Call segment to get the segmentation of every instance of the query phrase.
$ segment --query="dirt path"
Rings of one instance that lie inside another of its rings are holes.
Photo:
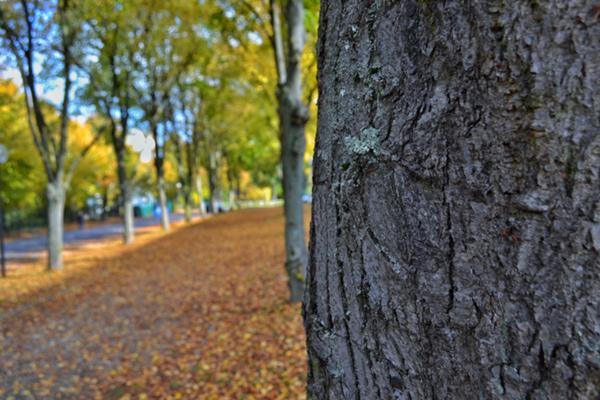
[[[13,296],[0,304],[0,398],[54,399],[71,398],[143,399],[148,398],[231,399],[286,399],[303,398],[305,366],[304,341],[299,307],[286,304],[287,289],[283,269],[282,210],[278,208],[235,212],[182,228],[171,234],[153,238],[130,249],[93,249],[93,254],[66,272],[63,278]],[[16,277],[12,283],[18,285],[23,278]]]

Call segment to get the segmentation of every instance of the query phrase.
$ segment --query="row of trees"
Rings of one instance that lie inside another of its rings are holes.
[[[286,203],[287,268],[291,277],[292,299],[300,300],[306,258],[301,199],[304,190],[307,161],[304,129],[315,97],[315,65],[313,52],[303,53],[305,40],[315,41],[317,3],[307,3],[307,15],[302,1],[276,2],[250,1],[236,2],[206,1],[202,2],[137,0],[98,2],[79,0],[59,0],[53,1],[15,0],[0,4],[0,29],[4,49],[9,50],[1,61],[18,72],[23,92],[14,94],[23,98],[24,112],[18,121],[24,121],[40,160],[45,176],[45,203],[47,207],[49,269],[62,268],[62,244],[65,201],[75,184],[74,177],[87,158],[101,149],[112,148],[106,165],[98,168],[119,187],[117,199],[123,220],[124,242],[131,243],[134,239],[132,198],[140,179],[140,159],[152,160],[154,188],[161,208],[162,228],[169,229],[166,175],[170,170],[179,187],[187,217],[191,215],[195,192],[208,192],[214,211],[220,187],[227,186],[232,197],[248,179],[257,187],[275,187],[282,177]],[[44,93],[50,85],[60,92],[61,98],[53,103]],[[76,115],[88,116],[88,124],[81,125],[73,121]],[[83,142],[78,127],[88,132]],[[284,162],[279,168],[279,151]]]

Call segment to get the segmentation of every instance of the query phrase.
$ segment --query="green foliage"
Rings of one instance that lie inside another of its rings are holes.
[[[182,168],[205,178],[213,160],[216,168],[217,185],[222,188],[240,187],[243,195],[257,188],[273,188],[280,181],[278,122],[275,93],[277,78],[274,62],[268,2],[257,0],[230,1],[216,0],[193,1],[117,0],[106,1],[72,0],[62,22],[66,37],[74,43],[73,56],[79,80],[76,84],[73,108],[81,106],[94,114],[87,125],[70,122],[69,154],[66,159],[67,168],[100,130],[103,134],[75,171],[67,196],[67,207],[74,209],[84,207],[87,197],[111,191],[113,199],[118,191],[115,150],[123,146],[128,180],[141,190],[153,190],[155,179],[152,164],[142,164],[138,155],[125,145],[125,131],[138,127],[149,134],[152,126],[158,126],[160,151],[155,155],[164,156],[164,171],[169,194],[176,196],[176,183],[182,181]],[[5,81],[0,88],[0,143],[10,143],[11,157],[0,173],[0,194],[9,208],[38,210],[44,206],[45,174],[30,134],[21,90]],[[318,25],[319,0],[305,0],[306,14],[307,46],[302,60],[305,97],[312,117],[307,126],[307,145],[306,162],[308,175],[316,128],[316,63],[315,50]],[[48,50],[59,40],[57,4],[56,0],[27,3],[41,8],[37,15],[36,35],[42,45],[37,51],[47,51],[39,81],[45,88],[53,85],[62,72],[60,56]],[[58,132],[60,104],[44,104],[43,109],[49,129],[54,136]],[[3,7],[4,17],[16,22],[20,2],[14,8]],[[192,149],[193,157],[187,157],[186,148]],[[3,51],[9,47],[6,41],[1,43]],[[176,142],[185,150],[178,152]],[[188,178],[184,183],[189,186],[193,184]],[[17,23],[13,28],[23,30]]]
[[[43,196],[45,178],[39,158],[35,157],[35,150],[32,139],[27,130],[26,114],[23,104],[22,96],[18,93],[17,88],[12,82],[0,81],[0,141],[8,150],[9,157],[6,163],[0,165],[0,199],[7,210],[20,209],[33,209],[43,206],[40,200]]]

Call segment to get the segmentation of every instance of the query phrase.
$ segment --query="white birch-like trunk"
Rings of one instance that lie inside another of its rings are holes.
[[[126,192],[123,201],[123,239],[125,244],[133,243],[135,237],[134,220],[134,214],[132,198],[130,194]]]
[[[118,161],[117,170],[117,174],[119,178],[120,204],[122,216],[123,232],[123,240],[125,244],[133,243],[135,236],[134,220],[133,201],[133,192],[129,181],[127,178],[127,170],[125,164],[125,156],[124,149],[117,148],[116,151]]]
[[[158,181],[159,202],[161,210],[161,226],[164,231],[168,231],[170,228],[169,214],[168,212],[167,201],[164,178],[159,176]]]
[[[53,181],[48,182],[47,187],[47,203],[48,231],[48,270],[59,270],[63,268],[63,240],[64,218],[65,189],[62,177],[59,177]]]

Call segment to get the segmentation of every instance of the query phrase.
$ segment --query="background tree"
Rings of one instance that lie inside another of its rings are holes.
[[[28,132],[26,111],[23,101],[23,95],[19,93],[16,85],[9,81],[0,81],[0,143],[6,146],[9,151],[8,162],[1,166],[0,181],[0,195],[7,214],[7,222],[10,223],[11,212],[15,210],[24,210],[35,213],[33,210],[43,207],[43,196],[45,180],[40,159],[31,156],[31,152],[35,150],[31,135],[22,134]]]
[[[94,143],[94,148],[87,153],[86,157],[82,159],[74,173],[69,187],[66,192],[65,205],[66,212],[76,215],[87,208],[87,200],[99,194],[103,191],[102,186],[102,179],[116,180],[114,155],[112,147],[101,138]],[[82,124],[75,121],[70,121],[70,127],[69,148],[72,153],[76,154],[82,151],[90,142],[94,140],[99,130],[106,129],[103,125],[98,126],[90,122]]]
[[[134,73],[132,67],[135,50],[141,39],[139,37],[141,31],[136,29],[134,22],[138,17],[136,3],[131,1],[122,3],[104,2],[100,4],[93,2],[86,2],[82,14],[88,35],[86,39],[95,45],[89,46],[88,53],[81,64],[88,75],[89,81],[84,95],[108,121],[108,136],[113,148],[116,159],[116,172],[118,180],[120,211],[122,215],[123,231],[123,239],[126,244],[134,242],[133,181],[134,171],[129,167],[131,155],[127,145],[127,137],[130,131],[133,110],[136,105],[133,87]]]
[[[14,63],[18,69],[23,83],[28,125],[47,177],[46,193],[48,226],[48,266],[51,270],[63,268],[62,254],[65,193],[78,163],[93,144],[98,135],[75,157],[68,160],[69,120],[73,87],[74,61],[77,57],[77,38],[80,28],[74,14],[77,3],[67,0],[45,3],[24,0],[3,2],[0,6],[0,28],[2,32],[5,48],[9,49]],[[57,121],[49,121],[47,109],[53,109],[45,105],[39,94],[40,69],[55,77],[62,87],[63,99],[59,107],[59,116]],[[41,60],[43,68],[38,68]]]
[[[171,122],[171,135],[175,156],[175,162],[177,166],[178,183],[183,196],[184,212],[185,220],[190,223],[192,218],[193,194],[197,186],[199,157],[201,134],[196,123],[200,101],[199,97],[192,86],[183,82],[179,76],[174,92],[169,101],[168,111]],[[201,207],[201,216],[207,211]],[[202,204],[200,185],[199,196]]]
[[[468,2],[376,2],[355,0],[322,3],[319,51],[319,122],[315,163],[311,254],[305,310],[309,352],[309,397],[320,399],[435,398],[587,399],[600,397],[598,354],[600,219],[600,84],[600,27],[597,10],[591,3],[510,1],[491,1],[484,8]]]
[[[136,86],[137,91],[140,95],[138,101],[144,113],[149,130],[155,141],[154,163],[156,172],[157,190],[161,211],[161,223],[164,230],[169,230],[169,214],[167,204],[164,170],[165,158],[165,148],[168,138],[167,129],[169,114],[167,109],[170,94],[177,83],[177,78],[183,70],[193,62],[196,35],[193,29],[193,21],[186,20],[191,16],[199,15],[194,10],[194,5],[183,2],[167,3],[149,1],[144,3],[144,7],[139,20],[143,41],[139,46],[135,60],[137,73]]]
[[[303,0],[288,0],[285,9],[285,16],[287,24],[287,54],[283,55],[282,36],[276,0],[271,0],[271,20],[275,45],[275,53],[278,75],[278,86],[277,93],[281,140],[281,161],[283,176],[286,257],[285,267],[288,273],[288,282],[290,290],[290,302],[300,302],[303,296],[307,257],[305,241],[303,197],[305,187],[304,158],[306,147],[305,126],[309,118],[307,106],[303,103],[301,61],[305,43],[304,10]]]
[[[36,227],[44,224],[39,219],[40,211],[46,207],[44,196],[46,183],[46,179],[40,159],[30,155],[36,151],[32,136],[28,133],[26,110],[23,100],[23,95],[15,84],[9,81],[0,81],[0,142],[6,145],[10,152],[8,162],[2,166],[0,176],[0,192],[6,208],[6,222],[9,230],[27,227]],[[114,180],[114,175],[111,171],[114,161],[112,153],[105,143],[99,141],[80,162],[71,179],[71,183],[65,192],[65,217],[73,217],[87,207],[86,203],[87,199],[104,191],[102,187],[104,181]],[[70,131],[68,147],[69,154],[79,154],[95,137],[101,126],[95,126],[94,121],[83,123],[72,120],[68,123]],[[57,111],[47,108],[49,120],[57,121]]]
[[[265,40],[271,47],[277,78],[276,94],[279,123],[279,136],[281,143],[281,164],[283,179],[284,205],[285,218],[286,260],[285,267],[288,274],[291,301],[296,302],[302,299],[307,256],[304,228],[304,213],[302,199],[305,189],[305,165],[306,143],[305,127],[309,119],[309,109],[305,101],[303,86],[302,69],[303,53],[306,40],[305,2],[298,0],[289,0],[285,2],[283,22],[280,3],[276,0],[270,0],[268,4],[246,0],[242,2],[242,6],[257,25]],[[318,3],[309,0],[309,16]]]

